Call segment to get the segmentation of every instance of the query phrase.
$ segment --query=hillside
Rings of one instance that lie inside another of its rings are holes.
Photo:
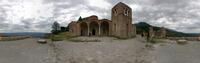
[[[167,29],[166,27],[167,36],[170,37],[196,37],[200,34],[196,33],[187,33],[179,32],[171,29]],[[136,23],[135,25],[137,29],[137,34],[141,34],[142,32],[143,31],[148,32],[149,31],[149,27],[152,27],[150,26],[154,27],[155,30],[158,30],[162,28],[160,27],[153,26],[145,22],[138,22],[140,23]]]

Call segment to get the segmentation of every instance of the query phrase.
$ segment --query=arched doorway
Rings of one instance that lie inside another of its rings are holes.
[[[88,27],[87,23],[83,22],[80,24],[80,28],[82,28],[80,30],[81,36],[87,36],[88,34]]]
[[[99,32],[99,24],[95,21],[94,21],[90,23],[90,30],[89,34],[93,36],[97,36]]]
[[[109,34],[109,23],[105,21],[104,20],[101,24],[101,35],[106,36],[110,35]]]

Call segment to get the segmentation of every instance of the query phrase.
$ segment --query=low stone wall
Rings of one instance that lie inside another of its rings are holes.
[[[176,40],[183,39],[191,41],[200,41],[200,38],[198,37],[167,37],[167,39]]]
[[[30,38],[29,36],[15,36],[13,37],[0,37],[0,41],[10,41],[23,39]]]

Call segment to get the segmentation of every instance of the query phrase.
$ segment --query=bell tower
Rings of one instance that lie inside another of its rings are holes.
[[[127,5],[121,2],[119,2],[119,3],[115,5],[112,9],[111,14],[111,19],[113,23],[112,24],[112,33],[113,31],[112,35],[120,38],[128,38],[133,36],[134,34],[135,36],[135,29],[132,24],[132,9]]]

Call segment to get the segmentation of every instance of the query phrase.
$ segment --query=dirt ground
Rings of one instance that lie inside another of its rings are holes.
[[[153,45],[155,46],[155,50],[151,52],[153,55],[155,59],[156,60],[152,62],[154,63],[200,63],[200,52],[199,54],[200,50],[200,42],[196,41],[189,41],[188,44],[183,45],[177,44],[172,41],[168,41],[168,43],[164,43]]]
[[[56,59],[60,60],[56,62],[61,63],[151,63],[149,59],[152,59],[146,54],[148,54],[148,50],[145,47],[145,43],[142,43],[141,40],[143,40],[138,38],[132,39],[122,40],[106,37],[100,38],[96,37],[94,38],[95,37],[89,39],[97,39],[97,38],[103,41],[104,42],[68,42],[64,41],[54,42],[54,48],[51,48],[57,51],[55,52],[54,50],[55,55],[52,55],[52,57],[56,57],[58,58]],[[77,38],[80,39],[87,39],[89,38],[80,37],[82,38]]]
[[[87,39],[101,40],[101,42],[82,42],[62,41],[58,41],[54,42],[48,41],[48,44],[41,44],[37,43],[37,39],[32,38],[28,39],[13,41],[1,41],[0,44],[0,63],[199,63],[200,61],[200,42],[195,41],[191,41],[187,44],[185,45],[181,45],[177,44],[173,41],[168,40],[164,43],[162,43],[151,45],[154,47],[146,47],[147,44],[150,44],[148,43],[144,43],[146,42],[143,38],[139,37],[136,38],[123,40],[109,37],[79,37],[74,39],[78,39],[89,40]]]
[[[38,44],[36,41],[36,39],[23,39],[25,40],[9,41],[0,41],[0,63],[43,63],[47,61],[46,58],[47,60],[48,53],[47,55],[49,46],[46,44]]]

